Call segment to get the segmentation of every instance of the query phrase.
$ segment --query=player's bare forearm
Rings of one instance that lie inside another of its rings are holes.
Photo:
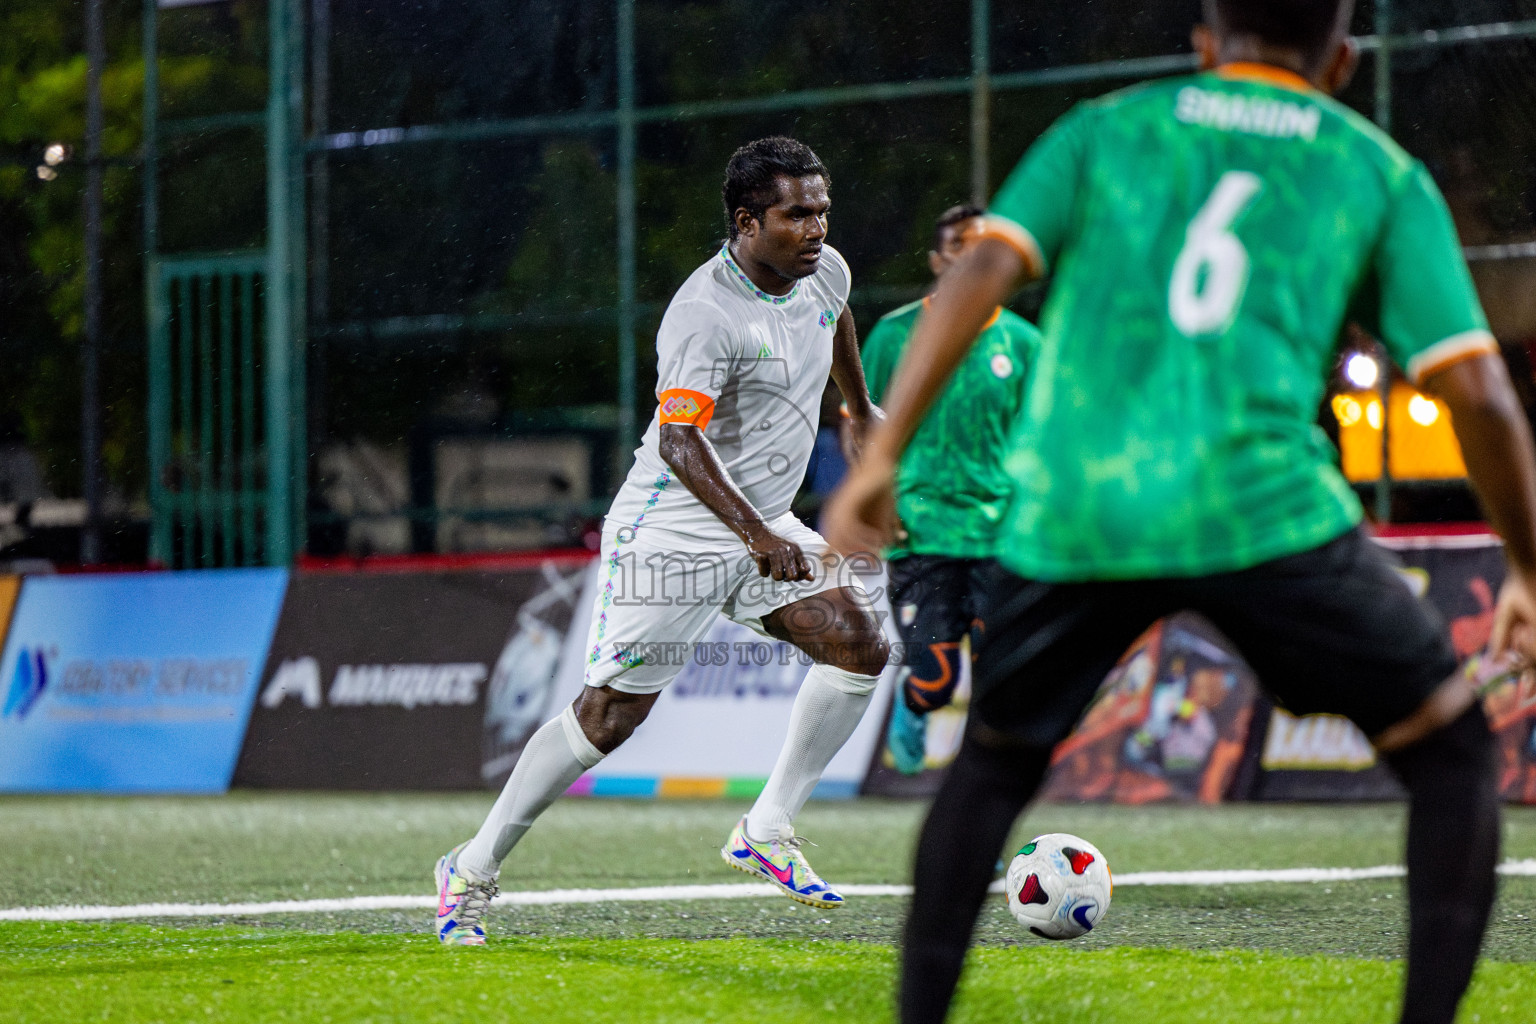
[[[1536,454],[1529,425],[1501,357],[1489,354],[1456,363],[1424,380],[1424,388],[1446,403],[1472,483],[1478,494],[1490,523],[1504,540],[1507,556],[1514,567],[1528,576],[1536,575]]]
[[[736,534],[745,541],[749,530],[763,525],[763,518],[731,478],[720,459],[718,454],[701,429],[691,424],[661,424],[659,450],[662,458],[688,490]]]
[[[868,391],[859,352],[857,332],[851,310],[845,306],[836,323],[833,341],[833,358],[831,375],[842,396],[850,417],[856,420],[866,420],[872,415],[875,408]]]
[[[1011,294],[1027,268],[1022,258],[1006,243],[986,237],[969,248],[941,280],[924,315],[919,319],[884,397],[885,422],[871,434],[870,449],[877,459],[893,465],[899,458],[922,419],[994,311]]]
[[[686,488],[743,541],[763,576],[781,580],[811,579],[813,574],[799,546],[773,533],[765,523],[762,516],[732,479],[702,429],[688,424],[668,423],[660,426],[659,454]]]

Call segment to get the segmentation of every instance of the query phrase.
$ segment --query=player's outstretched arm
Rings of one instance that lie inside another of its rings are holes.
[[[884,404],[885,419],[871,431],[861,460],[828,503],[822,522],[827,540],[844,555],[879,551],[892,541],[897,525],[892,485],[896,463],[926,413],[994,311],[1009,297],[1029,267],[1015,248],[997,238],[986,237],[973,244],[944,275],[925,314],[919,319],[886,393]]]
[[[808,580],[814,577],[809,561],[797,544],[770,531],[761,515],[731,478],[714,447],[699,427],[689,424],[665,423],[660,426],[659,452],[662,458],[686,487],[745,543],[762,576],[780,580]]]
[[[848,434],[845,449],[853,462],[858,461],[873,426],[883,418],[883,413],[873,402],[869,393],[860,355],[856,328],[851,310],[845,306],[837,321],[833,342],[833,359],[831,375],[842,396],[848,416]]]
[[[1498,601],[1490,648],[1495,657],[1511,648],[1529,661],[1536,661],[1536,456],[1530,428],[1501,356],[1485,354],[1453,364],[1426,377],[1421,386],[1447,404],[1469,475],[1491,524],[1504,540],[1510,570]]]

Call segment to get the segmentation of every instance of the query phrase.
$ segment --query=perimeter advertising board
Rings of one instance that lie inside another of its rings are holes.
[[[1220,634],[1202,617],[1185,612],[1160,621],[1135,642],[1108,677],[1073,733],[1053,752],[1052,767],[1041,795],[1045,800],[1078,800],[1136,804],[1165,801],[1215,803],[1241,794],[1239,780],[1258,688],[1252,672]]]
[[[354,789],[475,789],[505,777],[522,745],[549,709],[557,659],[578,590],[581,571],[565,559],[522,570],[462,570],[388,573],[328,572],[295,574],[283,609],[235,775],[235,785],[255,787]]]
[[[0,647],[3,647],[21,587],[22,577],[15,575],[0,575]]]
[[[1221,635],[1197,617],[1180,615],[1158,624],[1132,646],[1106,681],[1073,734],[1056,750],[1042,798],[1140,803],[1155,800],[1374,800],[1398,798],[1403,792],[1362,733],[1347,719],[1330,715],[1293,716],[1269,702],[1239,655]],[[1494,536],[1412,536],[1377,538],[1402,561],[1404,581],[1427,598],[1445,617],[1457,655],[1465,659],[1483,650],[1490,636],[1495,598],[1505,572],[1502,547]],[[1536,673],[1500,684],[1485,697],[1485,708],[1501,749],[1500,788],[1507,800],[1536,803]],[[963,713],[939,721],[938,741],[930,734],[928,770],[904,779],[876,758],[866,791],[883,795],[923,795],[935,792],[963,724]]]
[[[25,580],[0,661],[5,697],[0,709],[0,791],[217,792],[227,789],[287,580],[286,569],[235,569],[174,573],[30,577]]]
[[[1271,800],[1359,800],[1399,798],[1403,792],[1395,777],[1378,761],[1366,737],[1350,721],[1334,716],[1292,717],[1277,709],[1253,740],[1261,752],[1261,771],[1252,798]],[[1465,659],[1481,651],[1490,639],[1495,597],[1506,573],[1501,543],[1489,534],[1462,536],[1407,536],[1378,538],[1402,563],[1405,581],[1433,604],[1446,620],[1457,656]],[[1500,786],[1507,800],[1536,800],[1536,752],[1531,743],[1536,704],[1523,696],[1530,680],[1515,680],[1489,695],[1485,705],[1504,757]]]
[[[1245,753],[1258,689],[1252,673],[1211,624],[1199,616],[1184,613],[1157,622],[1132,644],[1105,680],[1077,727],[1057,748],[1040,799],[1137,804],[1162,801],[1213,802],[1242,796],[1249,785],[1253,769]],[[906,777],[896,772],[883,742],[863,791],[882,796],[926,796],[936,792],[944,770],[957,752],[964,726],[968,676],[963,676],[953,705],[931,715],[924,771]]]

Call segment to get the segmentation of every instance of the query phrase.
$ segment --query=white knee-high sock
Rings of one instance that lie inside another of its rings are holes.
[[[827,665],[813,664],[800,688],[793,707],[788,735],[766,786],[747,815],[746,831],[750,837],[761,842],[773,839],[787,830],[811,793],[831,759],[852,734],[867,707],[879,677],[853,673]]]
[[[541,726],[528,741],[503,790],[476,836],[458,855],[457,866],[460,871],[484,881],[496,877],[501,863],[538,816],[579,778],[583,771],[596,765],[605,757],[586,737],[571,706],[567,706],[560,715]]]

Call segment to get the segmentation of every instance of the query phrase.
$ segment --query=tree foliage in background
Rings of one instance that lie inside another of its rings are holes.
[[[39,181],[36,171],[48,142],[62,141],[75,146],[75,161],[81,156],[84,110],[83,16],[80,8],[42,0],[12,0],[0,9],[0,282],[0,363],[0,438],[26,444],[41,456],[47,481],[58,493],[79,493],[79,344],[83,324],[82,201],[84,175],[77,161],[63,164],[52,182]],[[113,382],[136,375],[134,365],[142,365],[142,304],[137,299],[140,277],[133,172],[113,167],[105,179],[104,375]],[[118,61],[103,78],[107,128],[103,146],[110,157],[130,156],[137,146],[140,69]],[[109,391],[104,455],[114,484],[132,481],[135,456],[142,467],[142,452],[133,452],[142,399],[113,386]],[[120,52],[125,37],[135,37],[136,22],[114,16],[109,23],[109,45]]]
[[[0,10],[0,363],[0,443],[23,443],[39,454],[50,488],[60,496],[80,493],[79,351],[83,332],[83,153],[86,72],[82,6],[47,0],[9,0]],[[143,71],[138,3],[110,0],[105,7],[108,60],[102,83],[104,112],[103,323],[103,458],[110,491],[131,499],[142,496],[145,483],[145,354],[140,163]],[[261,102],[265,76],[251,55],[208,45],[184,32],[168,38],[172,53],[161,65],[162,89],[188,112]],[[202,201],[168,205],[170,231],[204,231],[221,220],[216,197],[222,189],[261,193],[260,147],[254,168],[247,159],[228,166],[199,162]],[[201,24],[265,25],[261,5],[239,4],[206,9]],[[51,142],[65,142],[73,151],[52,182],[39,180],[36,169]],[[173,149],[171,161],[191,155]]]

